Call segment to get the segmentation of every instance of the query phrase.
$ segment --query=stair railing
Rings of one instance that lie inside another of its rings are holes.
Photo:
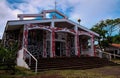
[[[38,61],[29,51],[25,48],[22,49],[25,50],[36,62],[35,69],[35,73],[37,73],[37,67]],[[31,61],[30,63],[31,59],[32,58],[29,58],[29,62],[31,65]]]
[[[100,51],[98,52],[103,54],[104,53],[109,56],[109,58],[110,62],[112,58],[111,59],[112,54],[114,56],[120,57],[120,55],[110,53],[102,51]],[[103,57],[102,56],[102,58],[103,58]]]

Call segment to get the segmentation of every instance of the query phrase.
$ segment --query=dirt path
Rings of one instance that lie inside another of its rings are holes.
[[[120,66],[115,66],[111,67],[107,67],[99,68],[98,71],[99,72],[103,74],[104,75],[109,75],[120,76]]]

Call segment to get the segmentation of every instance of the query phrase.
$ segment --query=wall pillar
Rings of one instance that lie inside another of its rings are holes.
[[[77,34],[77,30],[74,37],[75,39],[74,43],[75,45],[75,54],[77,57],[78,53],[78,47],[77,45],[78,43],[77,44],[78,40],[77,38],[78,38]]]
[[[80,56],[80,52],[79,41],[78,28],[76,25],[74,29],[76,33],[75,34],[75,55],[79,57]]]
[[[77,56],[80,57],[80,46],[79,35],[77,31],[77,33]]]
[[[28,26],[29,25],[25,24],[23,30],[23,41],[22,48],[26,48],[27,50],[28,44]],[[23,50],[23,58],[25,61],[26,57],[26,52],[27,51]]]
[[[52,57],[55,57],[55,32],[53,27],[52,32]]]
[[[92,34],[91,41],[91,56],[96,56],[94,44],[94,36]]]
[[[52,21],[51,24],[51,35],[50,39],[51,37],[50,41],[51,39],[50,44],[50,57],[55,57],[55,32],[54,25],[54,21]]]
[[[68,35],[66,32],[66,56],[70,57],[68,56],[70,56],[69,46]]]
[[[22,47],[26,48],[27,50],[28,40],[28,25],[26,25],[28,24],[24,25],[23,34],[23,43]]]
[[[46,32],[47,31],[43,32],[43,57],[47,58],[45,57],[47,57],[46,48]]]

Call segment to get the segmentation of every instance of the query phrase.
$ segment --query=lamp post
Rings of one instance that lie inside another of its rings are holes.
[[[80,26],[81,19],[79,17],[78,21]]]

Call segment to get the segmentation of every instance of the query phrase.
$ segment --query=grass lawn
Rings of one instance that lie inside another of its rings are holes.
[[[114,63],[120,64],[120,59],[112,59],[111,61],[116,62]]]
[[[32,72],[28,70],[23,70],[25,71],[20,74],[12,75],[6,75],[4,74],[0,75],[0,78],[120,78],[120,66],[106,66],[108,67],[97,68],[91,69],[81,70],[77,69],[79,70],[75,69],[74,71],[74,69],[64,70],[54,70],[42,71],[37,74],[37,75]]]

